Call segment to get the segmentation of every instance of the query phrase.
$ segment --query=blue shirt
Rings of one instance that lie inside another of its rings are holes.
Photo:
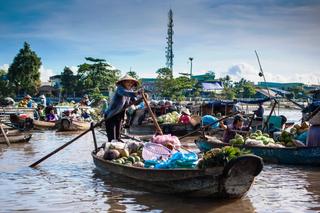
[[[107,119],[119,113],[128,105],[129,105],[130,100],[135,100],[136,94],[133,90],[129,90],[125,89],[122,85],[119,85],[116,90],[111,102],[108,108],[105,113],[105,118]]]

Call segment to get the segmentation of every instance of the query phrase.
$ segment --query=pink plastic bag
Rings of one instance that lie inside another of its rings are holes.
[[[151,141],[154,143],[160,144],[164,145],[164,146],[168,144],[172,144],[176,149],[179,149],[181,146],[181,144],[178,138],[179,137],[173,136],[170,134],[167,135],[157,135],[157,136],[155,135],[153,136]]]

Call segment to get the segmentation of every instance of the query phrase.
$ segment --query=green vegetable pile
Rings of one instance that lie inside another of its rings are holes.
[[[159,123],[172,123],[170,124],[178,123],[179,121],[180,116],[181,116],[178,112],[174,111],[175,112],[168,113],[164,115],[158,117],[157,119]]]
[[[236,134],[234,139],[232,139],[228,142],[232,145],[243,145],[245,143],[244,140],[243,136],[239,134]]]
[[[204,153],[204,154],[203,158],[199,161],[198,166],[200,169],[207,168],[219,166],[224,166],[231,160],[243,155],[251,153],[249,151],[245,150],[240,150],[239,148],[230,146],[226,146],[222,148],[214,148]]]
[[[263,142],[264,145],[266,145],[270,143],[275,143],[275,142],[272,137],[271,139],[269,135],[270,134],[264,133],[263,134],[261,130],[258,130],[254,133],[250,134],[249,138],[252,139],[258,140]]]

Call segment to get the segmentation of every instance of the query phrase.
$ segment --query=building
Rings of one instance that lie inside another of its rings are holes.
[[[156,84],[157,78],[142,78],[140,79],[142,87],[150,94],[152,98],[155,98],[157,94]]]
[[[50,83],[51,81],[51,86],[55,88],[60,89],[62,88],[61,81],[61,75],[53,75],[55,76],[51,76],[49,79]]]
[[[283,90],[288,90],[299,87],[303,87],[306,86],[302,83],[286,83],[270,82],[258,82],[257,86],[261,88],[267,88],[265,87],[271,88],[275,88]]]
[[[50,82],[42,82],[40,87],[39,90],[39,95],[52,96],[58,96],[60,90],[52,86]]]

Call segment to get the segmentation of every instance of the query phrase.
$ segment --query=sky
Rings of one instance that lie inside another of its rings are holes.
[[[156,77],[155,71],[165,66],[166,62],[165,53],[169,8],[173,10],[174,33],[173,38],[173,51],[174,55],[173,66],[174,75],[178,77],[180,72],[189,72],[190,66],[189,57],[193,57],[193,74],[203,74],[208,71],[214,71],[217,77],[222,77],[228,74],[235,81],[244,78],[255,82],[264,80],[258,76],[259,66],[254,51],[258,52],[263,70],[267,81],[288,82],[301,82],[309,84],[320,84],[320,78],[320,11],[320,1],[314,0],[259,0],[255,1],[247,0],[226,0],[222,1],[208,0],[89,0],[0,0],[0,68],[7,69],[26,40],[42,60],[41,74],[41,81],[47,81],[49,76],[61,73],[66,65],[76,71],[78,65],[85,62],[85,57],[93,57],[105,59],[124,74],[131,69],[137,72],[140,77]]]

